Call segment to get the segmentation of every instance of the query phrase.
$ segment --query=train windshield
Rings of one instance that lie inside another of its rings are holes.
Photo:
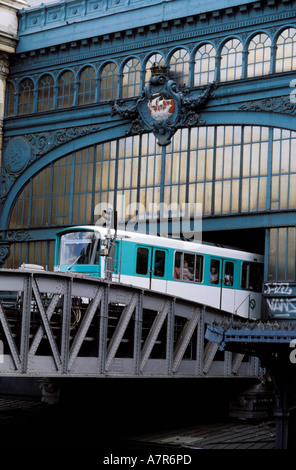
[[[99,258],[100,240],[94,231],[75,231],[74,232],[66,233],[60,237],[59,254],[59,265],[69,265],[71,266],[77,264],[99,264]]]

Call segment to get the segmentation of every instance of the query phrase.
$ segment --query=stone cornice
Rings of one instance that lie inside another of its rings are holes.
[[[117,26],[121,24],[125,27],[133,17],[131,13],[136,12],[138,26],[143,26],[149,24],[149,19],[157,17],[162,21],[178,20],[184,16],[184,4],[183,0],[149,0],[149,2],[142,0],[97,0],[67,0],[48,4],[42,3],[37,8],[23,9],[20,14],[21,25],[20,26],[21,31],[20,34],[23,35],[46,30],[50,30],[73,23],[89,21],[93,19],[98,20],[108,17],[108,25],[105,34],[120,30]],[[186,15],[200,15],[205,16],[214,11],[224,10],[228,16],[233,12],[233,8],[240,8],[253,4],[255,0],[246,0],[242,2],[238,0],[213,0],[209,3],[202,0],[186,1]],[[112,22],[112,18],[116,15],[116,20]],[[257,1],[256,4],[261,3]]]
[[[294,0],[269,0],[267,4],[262,1],[243,3],[229,0],[234,6],[223,8],[227,1],[221,2],[215,1],[208,3],[196,0],[186,3],[186,12],[187,16],[182,18],[184,14],[184,6],[180,7],[182,2],[178,0],[168,1],[153,0],[149,3],[137,0],[131,6],[129,0],[105,0],[101,2],[94,0],[86,2],[83,0],[75,2],[75,15],[66,19],[68,11],[74,3],[61,1],[58,5],[45,5],[37,10],[30,11],[24,10],[20,15],[20,41],[17,52],[22,54],[31,50],[32,41],[38,43],[39,33],[44,48],[49,48],[65,42],[65,38],[70,38],[77,43],[81,41],[85,44],[91,37],[97,44],[102,40],[109,43],[107,47],[120,45],[123,38],[125,43],[141,42],[148,33],[157,31],[159,35],[174,36],[174,40],[178,40],[176,36],[180,35],[183,39],[190,37],[190,30],[192,35],[197,36],[196,31],[199,30],[199,35],[211,34],[236,28],[262,24],[281,19],[287,20],[295,16]],[[88,10],[99,4],[108,5],[103,15],[91,18],[86,26]],[[159,8],[161,4],[172,9],[170,16],[166,15]],[[123,21],[125,15],[134,13],[128,21]],[[54,8],[64,9],[62,15],[62,10],[53,14]],[[145,16],[144,4],[150,13]],[[99,31],[103,31],[102,37],[98,36]],[[173,7],[179,4],[179,11]],[[199,8],[203,2],[203,12]],[[46,27],[47,23],[51,29],[47,31]],[[109,3],[113,8],[108,8]],[[51,14],[52,19],[48,19]]]

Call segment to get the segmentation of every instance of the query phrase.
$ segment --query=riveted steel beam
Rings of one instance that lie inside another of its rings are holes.
[[[60,356],[56,342],[50,325],[49,320],[44,309],[37,283],[36,279],[33,279],[32,283],[33,291],[36,301],[41,317],[48,341],[50,345],[53,356],[54,361],[58,370],[61,370],[62,366],[62,360]]]
[[[132,297],[130,304],[126,306],[122,312],[119,320],[115,330],[110,341],[107,352],[106,363],[105,368],[107,372],[113,359],[114,358],[121,341],[134,311],[138,300],[136,292]]]
[[[92,300],[89,304],[87,309],[74,340],[70,350],[70,353],[68,367],[70,370],[81,347],[94,316],[97,311],[98,307],[99,307],[104,294],[104,290],[102,287],[98,287],[97,292]]]
[[[185,352],[188,345],[196,328],[201,315],[201,310],[197,307],[192,314],[191,319],[187,320],[180,335],[175,348],[174,357],[173,367],[172,368],[173,372],[176,372],[180,364]]]
[[[142,357],[140,367],[140,371],[142,372],[148,359],[155,344],[155,342],[159,334],[161,328],[170,310],[171,306],[171,301],[164,301],[163,307],[161,311],[157,313],[142,350]]]
[[[4,333],[6,339],[8,344],[11,355],[12,358],[16,369],[20,371],[21,365],[21,361],[18,350],[11,332],[7,319],[2,307],[2,305],[0,302],[0,320]]]
[[[209,370],[214,360],[214,358],[219,346],[217,343],[209,342],[208,342],[205,348],[204,357],[204,365],[203,370],[204,374],[208,373]]]
[[[31,360],[34,355],[35,355],[39,345],[45,332],[44,328],[45,327],[41,324],[36,332],[34,337],[31,343],[29,351],[29,357]],[[53,294],[52,298],[48,307],[46,310],[46,314],[49,322],[57,306],[60,299],[60,295],[58,294]],[[37,303],[37,298],[36,300],[37,304],[39,302],[40,304],[40,297],[39,295],[38,301]]]
[[[28,361],[29,344],[30,322],[31,309],[32,291],[32,282],[33,280],[32,275],[26,275],[24,279],[24,287],[22,303],[22,309],[21,332],[20,350],[21,368],[21,372],[24,373],[27,371]]]

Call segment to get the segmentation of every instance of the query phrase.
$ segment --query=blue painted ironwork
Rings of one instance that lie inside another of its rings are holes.
[[[117,115],[111,118],[111,107],[106,101],[121,96],[125,67],[133,57],[140,61],[140,91],[146,85],[152,58],[158,63],[175,70],[184,102],[197,100],[203,91],[200,85],[206,85],[209,80],[219,81],[221,76],[221,53],[227,43],[239,47],[242,60],[238,65],[242,77],[231,81],[220,82],[215,94],[202,110],[201,119],[209,126],[262,126],[295,130],[295,105],[291,100],[294,91],[290,85],[294,77],[292,58],[285,49],[286,40],[295,45],[295,1],[268,4],[264,6],[253,2],[234,2],[213,2],[209,5],[195,4],[186,5],[185,18],[182,0],[165,3],[155,0],[144,6],[141,2],[103,2],[87,2],[78,0],[60,4],[52,4],[21,12],[17,54],[11,65],[8,89],[4,139],[4,159],[2,167],[2,209],[0,230],[7,229],[11,212],[18,195],[30,179],[56,160],[83,148],[123,137],[129,128],[127,120]],[[210,211],[205,211],[204,230],[223,230],[227,228],[280,226],[286,220],[287,225],[295,225],[294,209],[287,203],[281,215],[271,192],[272,178],[271,158],[272,137],[269,131],[266,207],[248,207],[253,213],[242,216],[244,198],[240,197],[238,209],[236,212],[234,186],[237,182],[236,175],[224,176],[218,181],[222,188],[221,202],[229,183],[231,203],[226,210],[215,211],[213,198]],[[59,83],[63,74],[72,72],[74,77],[70,99],[72,106],[58,109]],[[160,190],[161,200],[176,191],[183,191],[181,180],[164,188],[166,177],[162,172]],[[260,75],[250,60],[251,52],[260,47],[268,54],[260,64]],[[91,98],[82,97],[85,70],[92,70]],[[62,213],[61,223],[73,220],[75,204],[72,198],[70,204]],[[203,82],[196,65],[203,60],[212,60]],[[188,146],[187,158],[186,202],[190,198],[189,177],[191,169]],[[11,148],[20,142],[30,150],[30,157],[19,145],[20,153],[11,159]],[[22,98],[25,84],[29,85],[28,102],[31,106],[26,110]],[[128,98],[125,105],[131,108],[136,106],[140,96]],[[109,84],[104,76],[108,64],[115,82]],[[45,236],[37,226],[34,230],[34,240],[42,240]],[[281,189],[287,174],[279,172]],[[133,188],[138,200],[141,190],[139,185]],[[57,146],[58,129],[63,129],[63,135]],[[53,227],[43,227],[44,233],[51,234]],[[30,113],[17,116],[20,103],[22,110]],[[43,93],[46,88],[49,92],[48,104]],[[292,183],[288,181],[287,189],[292,188]],[[85,129],[94,130],[83,134]],[[152,185],[158,190],[157,182]],[[12,100],[15,96],[14,111]],[[71,129],[77,130],[72,136]],[[19,157],[19,167],[15,162]]]
[[[245,345],[247,351],[251,352],[254,347],[254,344],[264,349],[267,345],[275,345],[277,346],[283,344],[290,347],[290,342],[296,340],[296,327],[295,323],[288,322],[280,323],[248,321],[248,322],[232,320],[228,321],[226,320],[218,324],[213,323],[206,328],[205,338],[216,343],[219,343],[219,348],[222,350],[230,349],[243,350]]]

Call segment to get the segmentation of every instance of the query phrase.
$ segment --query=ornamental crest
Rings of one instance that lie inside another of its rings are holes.
[[[164,146],[169,144],[173,135],[179,128],[193,126],[202,125],[206,123],[197,112],[208,99],[213,96],[211,92],[216,83],[209,84],[197,97],[189,97],[189,91],[180,91],[176,82],[167,76],[167,68],[157,65],[153,65],[151,69],[151,77],[149,83],[145,88],[134,106],[129,107],[124,105],[124,100],[111,101],[112,107],[112,111],[111,115],[117,114],[126,119],[132,119],[128,135],[152,131],[157,139],[159,145]]]

